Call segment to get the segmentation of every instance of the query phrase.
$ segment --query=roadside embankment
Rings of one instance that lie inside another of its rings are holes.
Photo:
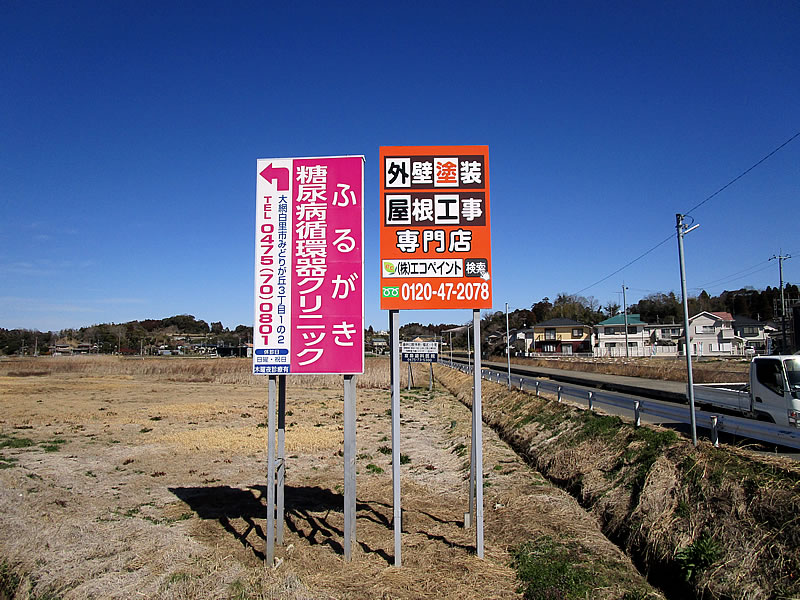
[[[616,417],[600,415],[485,381],[482,396],[484,421],[542,474],[571,493],[585,509],[598,518],[606,536],[624,549],[648,578],[672,597],[756,599],[799,597],[800,585],[800,469],[792,460],[760,457],[733,447],[714,448],[703,442],[697,448],[671,430],[658,427],[636,428]],[[442,366],[436,366],[436,378],[466,405],[472,405],[472,377]]]

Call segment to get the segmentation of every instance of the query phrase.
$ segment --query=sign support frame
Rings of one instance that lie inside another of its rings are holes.
[[[268,565],[274,564],[275,552],[275,445],[276,440],[275,421],[277,386],[277,375],[270,375],[268,382],[268,404],[267,411],[268,443],[267,504],[266,541],[265,556]]]
[[[402,567],[402,550],[401,546],[402,528],[402,517],[400,479],[400,353],[399,330],[399,310],[389,310],[389,317],[391,356],[391,411],[392,421],[391,428],[392,450],[393,513],[394,545],[394,567]]]
[[[476,550],[479,557],[484,557],[482,416],[480,374],[480,309],[492,307],[489,160],[488,146],[381,146],[379,154],[380,166],[380,212],[381,308],[389,311],[391,358],[392,469],[395,566],[401,566],[402,511],[400,501],[400,373],[399,310],[469,308],[473,313],[472,323],[466,327],[468,345],[472,326],[475,343],[476,363],[469,365],[474,377],[472,409],[469,501],[470,509],[465,515],[465,527],[476,525]],[[413,386],[412,362],[425,362],[406,358],[405,348],[402,359],[408,362],[408,390]],[[433,368],[430,364],[429,390],[433,390]]]
[[[345,484],[344,502],[345,524],[345,559],[350,561],[352,547],[356,542],[356,458],[355,425],[356,375],[364,372],[363,326],[364,322],[364,155],[332,156],[268,158],[256,160],[255,302],[254,335],[253,362],[252,373],[269,375],[267,387],[267,478],[266,493],[265,562],[276,565],[275,546],[284,544],[286,457],[285,447],[286,374],[340,374],[344,376]],[[297,312],[297,294],[310,294],[325,285],[316,295],[316,312],[322,307],[321,298],[333,299],[324,310],[312,316],[323,320],[330,333],[328,344],[309,349],[321,342],[325,334],[297,349],[292,343],[297,323],[290,317]],[[324,247],[339,258],[331,262],[333,273],[325,280],[325,270],[308,262],[312,253],[304,246],[301,251],[299,240],[311,239],[297,230],[298,205],[308,208],[301,221],[333,230],[339,238],[323,236]],[[301,290],[300,286],[312,276],[318,280],[318,286]],[[288,329],[291,335],[273,335],[277,325]],[[322,361],[324,348],[334,360]],[[300,358],[318,352],[316,356]]]
[[[472,407],[474,459],[475,463],[472,470],[475,476],[474,486],[475,498],[476,545],[478,557],[484,558],[484,527],[483,492],[483,460],[482,437],[481,371],[480,330],[480,310],[473,309],[473,325],[475,356],[475,367],[473,375],[473,403]]]
[[[277,483],[276,498],[277,504],[276,527],[276,542],[278,546],[283,546],[283,538],[285,503],[285,437],[286,375],[278,375],[277,422]]]
[[[356,382],[355,375],[344,374],[344,405],[343,409],[344,429],[344,556],[346,563],[352,560],[352,548],[356,541],[356,407]]]

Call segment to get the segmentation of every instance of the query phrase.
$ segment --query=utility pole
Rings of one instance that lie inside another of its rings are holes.
[[[692,441],[693,445],[697,447],[696,421],[691,353],[688,307],[688,300],[686,288],[686,280],[684,258],[684,235],[699,227],[699,223],[687,228],[683,224],[684,215],[676,214],[676,225],[678,242],[682,300],[683,306],[684,334],[684,344],[687,367],[687,390],[690,408],[690,418]]]
[[[508,380],[508,388],[511,389],[511,383],[510,360],[510,344],[509,321],[508,308],[508,304],[506,301],[505,305],[506,321],[506,337],[507,341],[506,348],[507,358]]]
[[[625,341],[626,357],[630,356],[629,352],[628,339],[628,322],[627,315],[626,292],[627,288],[623,282],[622,286],[623,302],[624,325],[625,327]]]
[[[782,266],[783,261],[791,258],[791,255],[782,255],[782,249],[778,255],[774,255],[768,260],[778,260],[779,264],[779,275],[781,298],[782,331],[782,348],[781,353],[785,354],[789,352],[788,348],[786,330],[786,310]]]

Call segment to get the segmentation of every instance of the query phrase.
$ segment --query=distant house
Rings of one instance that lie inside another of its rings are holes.
[[[744,339],[737,336],[734,330],[734,318],[729,312],[712,312],[704,311],[691,317],[689,321],[690,327],[689,335],[692,354],[696,356],[719,356],[742,355],[744,351]]]
[[[54,356],[69,355],[73,355],[73,349],[71,345],[67,344],[57,344],[51,347],[51,354]]]
[[[645,326],[645,332],[648,337],[648,342],[650,346],[650,355],[677,354],[677,350],[679,342],[683,333],[683,323],[669,322],[671,323],[663,323],[649,324]]]
[[[372,348],[374,353],[379,354],[384,354],[388,349],[388,342],[386,338],[380,337],[372,337]]]
[[[639,314],[627,314],[627,340],[626,336],[626,319],[623,313],[602,321],[595,326],[596,333],[594,355],[604,357],[647,356],[652,354],[650,347],[650,331],[648,331],[648,324],[642,321]]]
[[[767,341],[770,331],[774,331],[774,328],[768,328],[767,324],[745,316],[734,316],[733,326],[735,335],[742,339],[746,350],[752,349],[751,353],[764,354],[767,352]]]
[[[526,353],[538,353],[571,355],[577,353],[591,353],[592,328],[570,318],[554,318],[536,324],[530,328],[517,331],[515,340],[524,340]],[[512,335],[512,344],[515,339]]]
[[[491,345],[495,345],[502,342],[505,343],[505,337],[506,337],[504,333],[497,332],[493,332],[487,336],[487,342]]]

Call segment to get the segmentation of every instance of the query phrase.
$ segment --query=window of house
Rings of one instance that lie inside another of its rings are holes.
[[[703,327],[702,325],[702,329],[701,333],[708,334],[713,334],[715,331],[715,326],[713,325],[704,325]]]
[[[616,342],[609,342],[604,345],[608,348],[613,348],[617,346]]]
[[[553,353],[556,351],[556,345],[554,344],[544,344],[543,346],[543,350],[544,352]]]
[[[547,328],[545,330],[545,340],[555,340],[556,338],[556,330]]]
[[[743,335],[749,336],[753,336],[758,335],[758,328],[753,326],[747,326],[743,327]]]
[[[672,329],[671,330],[671,334],[674,335],[680,335],[680,329],[678,328],[674,328]]]
[[[615,327],[605,327],[605,334],[608,335],[615,335],[617,332]]]
[[[572,333],[572,337],[575,338],[581,338],[583,335],[583,330],[580,328],[573,328]]]
[[[628,346],[629,348],[633,348],[637,347],[637,343],[635,342],[628,342]]]
[[[636,334],[637,332],[637,327],[635,326],[629,326],[628,329],[628,334]]]

